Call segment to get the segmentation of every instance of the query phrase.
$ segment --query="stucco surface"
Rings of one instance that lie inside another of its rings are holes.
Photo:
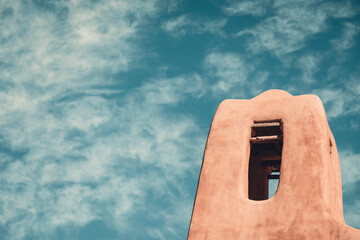
[[[225,100],[219,106],[212,122],[204,154],[203,162],[188,236],[188,240],[259,239],[360,239],[360,231],[346,225],[343,216],[340,164],[334,138],[329,128],[322,102],[316,95],[293,96],[282,90],[269,90],[250,100]],[[283,126],[283,143],[280,178],[278,189],[272,198],[261,201],[256,201],[248,199],[248,178],[251,128],[255,121],[271,120],[281,119]]]

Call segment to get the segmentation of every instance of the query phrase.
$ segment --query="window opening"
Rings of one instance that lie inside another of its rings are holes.
[[[283,141],[283,132],[281,120],[271,120],[267,121],[255,121],[252,127],[250,143],[251,148],[250,152],[249,167],[249,184],[248,188],[249,199],[254,200],[265,200],[273,196],[277,190],[278,182],[280,178],[281,160]]]

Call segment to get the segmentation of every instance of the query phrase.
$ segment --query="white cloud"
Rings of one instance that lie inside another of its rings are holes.
[[[30,81],[41,87],[50,86],[55,87],[59,82],[68,84],[70,88],[75,86],[92,84],[100,80],[90,76],[97,73],[122,71],[129,68],[129,62],[133,61],[136,56],[137,47],[130,40],[136,37],[136,28],[146,16],[156,14],[155,1],[148,1],[138,5],[138,1],[127,2],[111,1],[106,4],[100,3],[89,5],[84,1],[57,2],[54,8],[55,13],[50,10],[37,9],[32,3],[20,4],[9,1],[3,6],[13,9],[13,14],[5,18],[0,24],[2,32],[2,47],[0,51],[0,60],[8,66],[4,71],[3,76],[11,77],[12,82],[21,83]],[[65,16],[57,16],[56,11],[63,12]],[[81,77],[88,77],[88,82],[83,82]],[[133,19],[128,18],[132,13]],[[45,8],[47,3],[43,3]]]
[[[156,79],[156,81],[146,83],[141,87],[141,91],[145,93],[144,97],[148,103],[164,104],[176,104],[184,100],[185,96],[192,96],[198,98],[205,94],[206,90],[206,86],[202,77],[197,74],[193,74],[178,77],[170,79]]]
[[[342,36],[340,38],[332,40],[331,42],[335,49],[339,51],[343,51],[351,48],[355,45],[356,41],[355,40],[356,35],[360,32],[360,28],[358,25],[351,23],[347,23],[343,24],[345,25]]]
[[[333,17],[340,17],[342,18],[354,16],[354,10],[348,7],[348,4],[336,3],[319,4],[315,1],[275,1],[273,5],[274,9],[274,15],[267,18],[252,28],[239,31],[235,36],[239,37],[250,34],[252,37],[248,43],[251,49],[257,53],[267,49],[278,57],[291,53],[303,48],[308,37],[320,32],[324,32],[327,28],[327,19]]]
[[[341,90],[339,89],[331,89],[329,88],[325,89],[326,88],[319,90],[315,90],[313,93],[319,96],[325,106],[326,112],[326,114],[329,119],[340,116],[340,115],[344,114],[345,110],[344,104],[348,101],[346,94]]]
[[[359,99],[360,93],[360,71],[349,73],[344,80],[343,78],[342,81],[344,81],[346,88],[346,93],[349,100],[348,108],[346,113],[353,114],[359,114],[360,112],[360,97]]]
[[[131,230],[132,226],[127,223],[128,216],[135,215],[144,210],[142,202],[147,192],[151,191],[166,199],[169,193],[163,191],[166,186],[171,185],[181,191],[184,186],[177,183],[186,174],[195,174],[194,163],[198,168],[201,161],[202,149],[204,145],[197,124],[190,118],[180,114],[173,116],[165,110],[164,105],[177,104],[188,94],[198,96],[195,88],[186,89],[180,93],[177,88],[187,80],[179,79],[162,79],[158,82],[154,80],[135,90],[129,92],[121,99],[122,103],[117,105],[116,99],[111,100],[100,97],[88,96],[51,103],[39,103],[32,111],[19,113],[20,119],[16,118],[16,123],[10,123],[11,118],[3,122],[0,129],[6,140],[13,149],[24,148],[28,151],[22,158],[12,161],[1,175],[1,180],[7,187],[2,186],[0,200],[6,210],[1,213],[1,223],[14,222],[9,229],[9,239],[22,239],[29,230],[44,234],[59,227],[70,225],[80,227],[95,219],[109,218],[111,223],[120,230],[125,229]],[[185,195],[184,198],[170,200],[170,212],[172,207],[178,208],[179,202],[193,198]],[[159,92],[159,99],[153,94],[153,99],[149,101],[149,94]],[[165,209],[153,215],[164,214]],[[20,215],[24,215],[20,220],[16,217]],[[35,215],[41,213],[41,218]],[[140,168],[134,172],[134,168]]]
[[[319,67],[318,66],[321,59],[322,58],[318,55],[312,54],[307,54],[298,58],[296,66],[302,70],[302,79],[304,83],[308,83],[315,82],[313,74],[314,75],[319,69]]]
[[[252,70],[249,66],[245,64],[243,60],[239,55],[231,53],[211,53],[206,56],[204,63],[204,67],[209,71],[209,75],[213,75],[219,80],[213,84],[211,88],[213,93],[224,92],[228,92],[232,87],[236,85],[241,86],[245,84],[247,80],[248,73]]]
[[[258,52],[264,50],[268,50],[272,52],[277,56],[280,56],[301,49],[304,45],[304,39],[310,35],[319,32],[324,25],[325,20],[323,15],[309,12],[299,11],[298,13],[296,10],[289,14],[281,13],[289,16],[279,16],[268,18],[254,29],[246,30],[240,32],[236,35],[239,36],[249,33],[254,37],[254,41],[250,42],[250,46],[254,52]],[[315,24],[308,24],[311,22]]]
[[[179,86],[187,81],[183,78],[155,80],[129,92],[120,99],[122,103],[117,104],[115,99],[111,100],[96,96],[88,96],[51,103],[40,103],[30,112],[19,113],[20,119],[16,118],[16,123],[10,123],[11,117],[4,121],[0,128],[1,133],[6,135],[5,140],[15,149],[24,148],[29,152],[22,157],[9,163],[6,169],[0,176],[2,183],[0,200],[5,211],[1,212],[1,224],[12,222],[9,231],[9,239],[21,239],[30,231],[35,231],[41,236],[60,227],[71,225],[81,227],[95,219],[110,219],[108,223],[122,230],[131,231],[132,227],[128,222],[128,217],[144,212],[143,200],[149,191],[166,199],[170,193],[163,190],[170,185],[181,192],[184,186],[178,182],[187,174],[195,174],[201,162],[201,156],[204,144],[204,133],[200,131],[193,119],[180,114],[170,115],[165,106],[176,105],[187,95],[199,96],[196,89],[190,87],[183,92],[178,92]],[[159,215],[177,208],[182,201],[188,201],[194,196],[183,196],[183,198],[169,199],[170,209],[164,209],[158,212],[152,212],[155,218]],[[176,239],[178,232],[175,228],[176,223],[169,221],[169,227]],[[154,93],[150,102],[148,95]],[[159,99],[154,95],[159,92]],[[20,215],[25,217],[17,219]],[[191,210],[191,204],[187,206]],[[42,217],[36,217],[38,213]]]
[[[348,185],[356,184],[354,183],[359,180],[358,176],[360,175],[360,171],[359,168],[353,166],[359,166],[360,162],[360,154],[353,153],[353,152],[348,150],[346,151],[339,151],[342,175],[342,183],[345,189],[346,189]]]
[[[178,9],[180,4],[181,4],[183,0],[170,0],[166,1],[167,3],[167,11],[170,13],[174,12]]]
[[[258,63],[251,61],[245,56],[235,53],[229,53],[211,52],[204,58],[203,67],[208,78],[211,94],[216,98],[220,97],[233,98],[249,98],[264,91],[265,83],[269,76],[269,72],[260,70],[254,71]]]
[[[168,78],[160,76],[127,91],[121,89],[122,84],[111,80],[108,75],[131,69],[143,53],[137,44],[139,39],[138,29],[146,25],[148,19],[158,15],[158,1],[107,1],[107,3],[75,0],[70,1],[42,2],[42,6],[34,6],[35,2],[5,1],[1,4],[0,38],[2,45],[0,49],[0,144],[7,150],[0,154],[0,224],[7,227],[7,239],[23,239],[30,234],[36,234],[39,239],[48,239],[56,229],[69,226],[73,229],[84,226],[91,221],[99,219],[121,231],[133,231],[132,217],[146,215],[152,220],[161,222],[161,229],[148,227],[144,232],[160,239],[171,236],[175,239],[183,239],[179,234],[179,222],[186,228],[188,223],[194,196],[186,195],[184,179],[198,174],[207,130],[200,128],[194,119],[173,109],[190,99],[198,99],[209,91],[215,96],[242,97],[261,92],[270,75],[269,71],[255,70],[258,65],[246,56],[235,53],[210,52],[204,59],[203,66],[205,77],[195,73]],[[259,34],[254,34],[257,43],[263,44],[260,48],[270,50],[280,55],[297,49],[298,40],[291,40],[285,47],[277,33],[285,39],[299,36],[301,41],[311,34],[321,31],[325,24],[323,15],[315,11],[295,13],[291,7],[289,13],[278,11],[288,19],[273,17],[258,25]],[[176,36],[208,33],[225,36],[222,29],[227,23],[226,19],[212,19],[190,15],[184,15],[170,20],[162,25],[163,29]],[[330,108],[331,118],[348,111],[351,101],[343,91],[327,89],[320,92]],[[317,60],[311,57],[300,61],[304,70],[312,74],[317,70]],[[164,200],[168,206],[150,206],[144,203],[149,194]],[[165,10],[170,12],[178,7],[173,0]],[[254,15],[261,13],[250,7],[247,11]],[[345,7],[342,13],[333,16],[349,16]],[[270,32],[266,32],[266,27],[270,27]]]
[[[203,67],[206,72],[207,79],[211,93],[216,98],[222,97],[231,98],[250,98],[260,93],[265,90],[265,84],[269,76],[269,72],[261,70],[255,71],[256,67],[258,63],[256,61],[252,61],[246,56],[232,52],[225,53],[217,52],[211,52],[205,56],[203,63]]]
[[[331,16],[335,18],[348,18],[353,17],[358,13],[359,9],[356,7],[351,5],[351,1],[340,1],[338,2],[325,2],[320,4],[320,8],[324,10],[326,12]]]
[[[359,78],[354,75],[350,75],[350,77],[344,76],[346,78],[340,80],[345,82],[345,88],[337,88],[329,86],[326,88],[314,90],[313,93],[319,96],[323,102],[325,107],[327,117],[330,119],[342,116],[345,116],[349,114],[356,114],[360,113],[359,100],[359,94],[358,90],[360,89],[357,79]]]
[[[183,15],[176,18],[169,20],[163,24],[162,23],[162,28],[173,36],[176,37],[180,37],[186,35],[196,35],[206,33],[208,32],[215,35],[225,36],[225,32],[221,29],[226,25],[227,20],[225,18],[217,19],[210,19],[206,17],[202,17],[190,15]]]
[[[360,201],[356,200],[355,199],[355,203],[350,206],[347,206],[345,210],[344,211],[344,217],[347,224],[356,228],[359,228],[360,224],[360,217],[359,219],[360,211]]]
[[[268,1],[242,1],[238,2],[233,2],[227,6],[223,8],[223,11],[228,15],[245,15],[249,14],[255,16],[263,16],[266,12],[266,6],[268,3]]]
[[[359,217],[360,211],[360,202],[358,197],[359,191],[358,187],[360,171],[358,167],[360,162],[360,154],[347,150],[339,152],[341,168],[341,173],[343,193],[344,196],[352,196],[346,198],[344,202],[344,213],[346,222],[351,225],[358,228],[360,225],[360,221]]]
[[[7,239],[23,239],[30,234],[36,234],[37,238],[47,239],[57,228],[69,226],[74,228],[83,226],[95,219],[101,219],[121,231],[133,231],[128,217],[145,212],[143,200],[150,191],[165,199],[170,198],[165,187],[171,187],[181,192],[184,186],[178,182],[187,174],[193,175],[201,162],[205,133],[200,129],[192,118],[181,114],[170,114],[168,106],[175,106],[189,96],[197,98],[203,95],[202,78],[196,74],[169,79],[154,79],[136,89],[124,92],[106,76],[121,71],[126,71],[137,57],[138,47],[136,43],[138,26],[157,14],[156,1],[107,1],[107,4],[97,3],[90,4],[86,1],[62,1],[50,6],[35,7],[31,2],[7,1],[0,7],[11,9],[5,19],[0,22],[0,36],[2,43],[0,50],[0,141],[9,151],[1,154],[0,223],[7,226]],[[167,211],[174,211],[181,202],[193,197],[183,196],[169,203],[168,209],[150,210],[155,217]],[[177,230],[172,227],[173,234],[176,238]]]
[[[356,72],[358,73],[354,73],[350,74],[349,80],[345,83],[347,83],[347,88],[354,94],[358,97],[360,94],[360,71]]]

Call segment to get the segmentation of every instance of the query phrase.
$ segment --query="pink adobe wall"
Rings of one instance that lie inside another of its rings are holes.
[[[339,159],[334,138],[329,128],[322,102],[316,95],[293,96],[283,90],[269,90],[250,100],[225,100],[219,106],[212,123],[207,142],[188,236],[188,240],[291,239],[360,239],[360,231],[346,225],[343,216],[341,180]],[[248,177],[250,146],[251,128],[254,120],[259,121],[272,119],[281,119],[283,123],[283,145],[280,180],[276,194],[268,200],[256,201],[248,199]],[[330,154],[330,140],[332,145]]]

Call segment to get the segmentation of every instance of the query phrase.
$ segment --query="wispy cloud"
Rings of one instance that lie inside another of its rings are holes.
[[[262,16],[266,13],[267,9],[268,1],[242,1],[238,2],[233,2],[231,3],[227,6],[223,8],[224,13],[228,15],[247,15],[247,14],[255,16]]]
[[[240,56],[232,53],[211,53],[205,57],[204,64],[205,68],[209,71],[209,75],[215,75],[217,80],[211,87],[212,92],[216,95],[220,93],[229,92],[234,85],[242,86],[246,83],[249,71],[251,71]]]
[[[314,90],[313,93],[319,96],[322,100],[325,106],[327,117],[330,119],[342,116],[343,117],[349,114],[360,114],[360,107],[358,107],[360,103],[359,99],[360,91],[360,85],[358,82],[359,76],[357,72],[352,74],[344,75],[344,79],[340,80],[345,83],[343,88],[333,86],[329,86],[325,88]]]
[[[354,193],[358,195],[360,190],[359,187],[359,182],[358,177],[360,173],[358,166],[360,161],[360,155],[348,150],[344,150],[339,152],[341,168],[342,176],[341,175],[342,181],[344,200],[344,205],[345,221],[355,227],[360,227],[360,221],[359,217],[360,211],[360,202],[358,198],[353,196]]]
[[[195,73],[194,74],[181,76],[169,79],[168,78],[162,79],[157,79],[151,82],[145,84],[141,87],[141,91],[143,91],[146,102],[150,103],[161,104],[177,104],[182,101],[187,97],[191,97],[198,98],[202,96],[206,93],[206,88],[205,83],[201,76]]]
[[[351,1],[340,1],[338,2],[324,2],[319,4],[320,8],[331,16],[335,18],[348,18],[356,16],[359,12],[360,9],[356,6],[353,5]],[[317,3],[317,0],[313,2]]]
[[[0,7],[0,236],[5,239],[56,239],[60,230],[70,235],[83,230],[95,221],[102,222],[121,237],[130,235],[135,239],[184,239],[190,218],[194,189],[197,179],[207,132],[196,119],[203,116],[193,114],[195,107],[215,108],[216,102],[226,98],[251,98],[269,87],[288,86],[286,82],[292,71],[301,72],[296,91],[305,91],[307,86],[318,86],[317,90],[310,89],[323,99],[330,121],[336,118],[360,113],[360,94],[359,73],[348,71],[345,65],[335,64],[328,72],[326,87],[304,84],[325,72],[321,65],[327,60],[322,53],[309,49],[300,52],[311,37],[330,30],[331,20],[335,20],[344,29],[333,34],[330,42],[339,52],[355,47],[358,31],[353,18],[359,11],[348,2],[282,1],[268,1],[262,6],[259,1],[227,2],[226,6],[208,5],[217,15],[207,14],[205,9],[198,10],[191,2],[153,0],[115,1],[86,1],[82,0],[46,1],[4,1]],[[186,72],[177,73],[169,71],[157,73],[164,65],[171,66],[172,58],[162,58],[167,50],[166,41],[179,42],[178,51],[182,51],[182,41],[193,35],[205,46],[198,53],[199,67]],[[356,189],[356,172],[348,171],[345,163],[343,178],[346,194],[353,194]],[[342,158],[353,165],[358,155],[352,152],[343,152]],[[237,39],[227,37],[227,31],[239,31],[239,25],[243,30],[237,34]],[[146,63],[149,52],[157,57]],[[347,211],[352,221],[356,223],[355,215]],[[240,25],[233,19],[245,19]],[[176,38],[162,37],[164,32]],[[345,206],[358,207],[349,201]],[[354,120],[351,126],[359,128]]]
[[[274,15],[267,18],[256,26],[255,28],[246,29],[239,32],[234,36],[240,37],[249,34],[252,36],[248,43],[252,50],[258,53],[264,50],[267,50],[279,57],[289,53],[291,53],[303,48],[306,45],[305,40],[309,37],[317,33],[324,32],[327,28],[327,24],[326,20],[331,17],[345,18],[354,16],[356,12],[349,4],[335,3],[318,4],[316,1],[302,1],[298,2],[290,1],[276,1],[273,3]]]
[[[351,48],[355,45],[356,41],[355,42],[356,36],[360,31],[360,26],[352,23],[345,23],[343,32],[340,38],[332,40],[331,42],[335,49],[339,51],[343,51]]]
[[[256,64],[248,61],[249,59],[237,53],[228,53],[212,52],[205,56],[203,66],[210,81],[210,89],[214,97],[226,95],[229,98],[233,97],[238,98],[245,98],[250,96],[250,94],[256,94],[262,91],[264,87],[259,87],[259,85],[265,82],[268,77],[269,73],[265,71],[257,71],[254,75],[254,71]]]
[[[319,66],[318,66],[321,60],[321,58],[319,55],[311,54],[307,54],[302,56],[297,60],[297,62],[296,66],[302,70],[302,82],[307,83],[315,82],[314,75],[319,69]]]
[[[163,79],[159,82],[155,80],[127,93],[124,97],[109,100],[101,96],[84,96],[43,104],[28,113],[22,113],[15,123],[10,123],[14,118],[3,119],[3,123],[0,129],[12,151],[19,151],[24,148],[26,152],[23,156],[7,160],[7,165],[1,175],[2,184],[0,190],[2,196],[0,200],[4,209],[1,215],[1,223],[5,225],[12,222],[9,232],[9,239],[22,239],[28,231],[35,231],[40,235],[55,231],[59,227],[71,225],[81,227],[95,219],[104,219],[120,231],[130,231],[134,226],[129,221],[129,216],[138,216],[145,213],[155,220],[176,210],[181,202],[190,200],[193,196],[184,195],[173,198],[164,189],[171,187],[182,193],[185,185],[179,184],[185,176],[195,174],[194,164],[199,167],[204,142],[200,131],[194,120],[185,115],[179,114],[173,115],[168,112],[166,106],[177,104],[188,94],[198,96],[195,88],[188,89],[183,92],[176,92],[177,84],[181,84],[182,79]],[[168,200],[168,206],[160,209],[155,205],[152,211],[143,205],[144,198],[150,193]],[[179,234],[174,226],[177,223],[169,221],[165,225],[172,231],[175,238]],[[189,221],[184,215],[181,221]],[[162,93],[158,96],[154,96],[158,92]],[[193,162],[194,158],[199,161]]]
[[[323,89],[314,91],[314,94],[318,95],[320,97],[324,104],[326,109],[327,117],[330,119],[336,117],[337,117],[343,114],[345,110],[345,104],[348,100],[346,95],[342,90],[338,89],[333,89],[329,88],[327,89]]]
[[[226,25],[227,21],[225,18],[215,19],[211,19],[207,17],[204,17],[192,15],[181,15],[181,16],[169,20],[162,24],[162,28],[173,36],[175,37],[179,37],[187,35],[195,35],[202,34],[207,32],[212,34],[221,36],[225,36],[225,32],[221,29]]]
[[[190,200],[193,196],[182,195],[172,199],[164,189],[172,188],[181,193],[184,185],[178,183],[187,175],[196,175],[194,165],[199,165],[200,161],[193,162],[194,158],[200,160],[204,142],[200,139],[201,131],[191,117],[179,113],[172,115],[166,107],[178,105],[186,96],[197,98],[202,95],[200,76],[196,75],[174,78],[153,79],[137,88],[123,92],[120,84],[113,80],[112,74],[129,70],[137,57],[138,47],[136,43],[138,28],[149,18],[157,14],[156,1],[127,2],[109,1],[105,4],[99,3],[90,4],[86,1],[68,1],[52,3],[41,3],[8,1],[2,4],[3,19],[0,23],[2,46],[0,50],[0,138],[4,151],[1,155],[0,168],[0,224],[7,229],[3,236],[7,239],[23,239],[34,234],[38,238],[48,238],[58,229],[64,227],[80,228],[96,219],[105,221],[119,232],[132,231],[131,216],[139,216],[146,213],[156,220],[167,211],[174,211],[181,202]],[[156,206],[150,210],[142,204],[149,193],[169,200],[168,205],[162,209]],[[173,222],[165,223],[174,239],[181,239]],[[184,85],[189,87],[180,89]]]

